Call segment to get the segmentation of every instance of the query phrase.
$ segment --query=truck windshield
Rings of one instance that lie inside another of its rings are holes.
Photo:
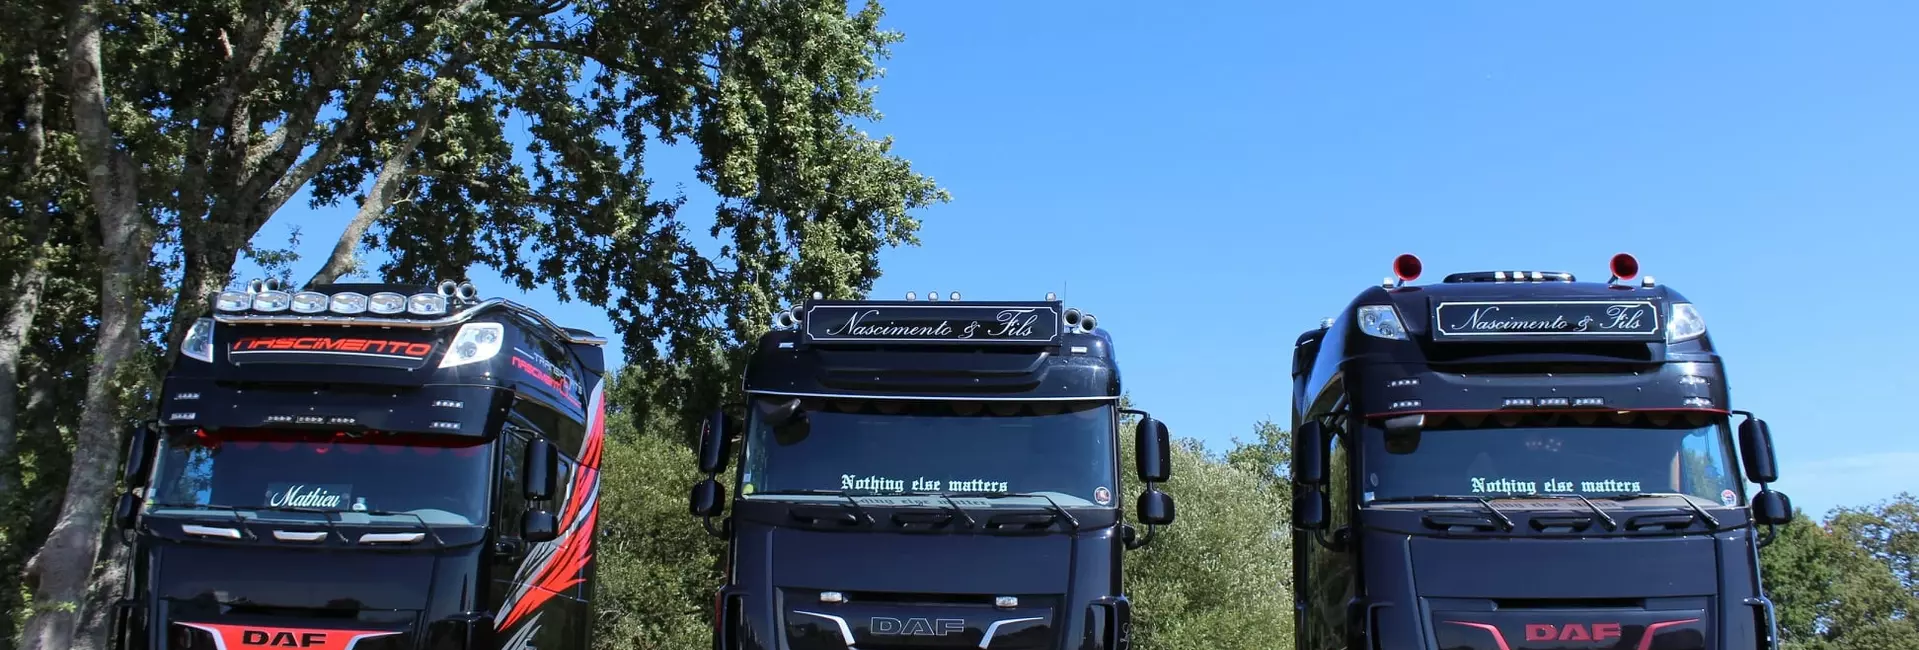
[[[798,400],[798,413],[776,427],[769,414],[793,400],[758,398],[751,409],[741,479],[741,495],[747,498],[838,499],[830,494],[844,490],[849,495],[1008,493],[1044,495],[1063,507],[1112,507],[1116,488],[1115,409],[1106,401],[925,401],[836,399]],[[1029,506],[1046,503],[1042,497],[967,500],[966,507]],[[933,498],[922,505],[947,507],[942,499]],[[920,500],[904,499],[898,505],[921,505]],[[805,491],[829,491],[827,495],[799,495]]]
[[[1390,435],[1373,425],[1365,428],[1361,491],[1367,499],[1437,495],[1497,497],[1530,494],[1578,494],[1593,499],[1632,493],[1680,493],[1729,507],[1740,504],[1744,497],[1734,467],[1729,431],[1722,416],[1700,413],[1592,413],[1550,414],[1429,414],[1426,429],[1414,434]]]
[[[148,499],[148,513],[209,508],[232,509],[246,517],[364,523],[422,522],[433,525],[484,525],[491,491],[491,445],[484,439],[448,436],[389,434],[355,435],[291,430],[225,430],[215,433],[189,430],[164,437],[156,460],[153,492]]]

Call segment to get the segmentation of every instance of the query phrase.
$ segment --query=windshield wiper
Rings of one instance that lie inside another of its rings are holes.
[[[1503,495],[1493,500],[1517,500],[1535,498],[1558,499],[1575,499],[1580,501],[1590,508],[1602,522],[1607,531],[1614,531],[1617,527],[1616,521],[1585,496],[1575,493],[1540,493],[1536,494],[1514,495]]]
[[[769,495],[812,495],[835,496],[843,498],[857,516],[869,525],[875,524],[876,520],[868,513],[862,507],[855,498],[855,494],[851,490],[805,489],[782,489],[778,490],[766,490],[753,492],[752,496]],[[874,496],[869,493],[861,493],[856,496]]]
[[[1445,501],[1470,502],[1479,504],[1492,514],[1505,532],[1511,532],[1515,526],[1509,517],[1499,510],[1487,498],[1461,495],[1422,495],[1418,496],[1407,496],[1376,498],[1367,503],[1412,503],[1432,501]]]
[[[953,499],[951,495],[943,493],[936,494],[953,507],[953,509],[965,522],[968,528],[972,528],[977,526],[976,522],[965,510],[958,502]]]
[[[1655,497],[1668,497],[1677,498],[1686,503],[1688,507],[1704,521],[1710,529],[1716,530],[1719,526],[1719,522],[1689,496],[1681,493],[1663,492],[1635,492],[1609,496],[1601,498],[1623,501]]]
[[[1049,496],[1041,493],[1021,492],[960,492],[956,493],[947,493],[949,497],[955,496],[975,498],[994,499],[1018,497],[1039,498],[1046,501],[1050,510],[1056,517],[1064,519],[1068,523],[1070,531],[1077,532],[1080,526],[1079,521]]]

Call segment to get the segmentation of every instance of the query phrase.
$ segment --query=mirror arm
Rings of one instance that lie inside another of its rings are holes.
[[[726,536],[726,531],[730,526],[730,520],[723,520],[721,524],[716,527],[713,522],[714,518],[710,516],[703,516],[701,520],[703,527],[708,534],[714,537],[724,539]]]
[[[1146,546],[1151,543],[1155,535],[1157,527],[1151,524],[1146,524],[1146,532],[1142,535],[1130,537],[1124,541],[1128,550],[1135,550]]]
[[[1150,417],[1150,414],[1146,411],[1133,408],[1119,408],[1118,410],[1121,414],[1132,415],[1144,418],[1145,417]]]
[[[1767,533],[1757,541],[1757,548],[1764,548],[1774,541],[1777,534],[1777,528],[1776,524],[1766,524]]]
[[[1338,544],[1333,540],[1327,537],[1327,532],[1325,528],[1321,528],[1314,530],[1314,539],[1317,544],[1324,549],[1333,552],[1344,552],[1343,545]]]

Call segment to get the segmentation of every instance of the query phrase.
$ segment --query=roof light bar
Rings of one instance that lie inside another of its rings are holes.
[[[333,295],[310,291],[290,292],[282,290],[275,279],[257,280],[248,282],[247,291],[222,291],[213,300],[215,312],[259,312],[272,313],[290,311],[296,314],[311,315],[329,312],[340,314],[357,314],[367,312],[382,315],[410,314],[422,316],[438,316],[448,313],[449,298],[469,303],[476,301],[477,291],[470,283],[442,282],[434,293],[417,293],[410,296],[395,292],[379,292],[369,296],[347,291]]]
[[[476,304],[466,306],[458,312],[435,319],[417,319],[352,315],[348,316],[271,314],[215,314],[214,320],[221,323],[238,324],[364,326],[406,329],[431,329],[464,323],[479,314],[493,308],[503,308],[517,313],[546,328],[568,343],[600,346],[606,343],[606,338],[592,335],[572,333],[554,323],[544,315],[529,307],[502,298],[491,298]]]

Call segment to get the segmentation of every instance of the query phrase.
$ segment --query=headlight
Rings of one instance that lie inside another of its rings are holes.
[[[398,314],[406,309],[407,298],[401,294],[389,292],[378,292],[369,297],[368,310],[376,314]]]
[[[369,299],[365,295],[352,292],[343,292],[331,296],[330,303],[330,310],[335,313],[344,314],[357,314],[366,311]]]
[[[215,327],[213,319],[208,318],[200,318],[194,322],[182,343],[181,354],[188,357],[209,363],[213,361],[214,331]]]
[[[414,294],[408,299],[407,311],[414,314],[431,316],[445,314],[447,307],[447,300],[445,296],[431,293]]]
[[[307,314],[323,312],[328,308],[329,298],[326,294],[314,292],[301,292],[293,295],[291,299],[291,311],[298,313]]]
[[[503,345],[504,333],[503,325],[496,323],[468,323],[461,327],[445,354],[439,367],[443,369],[490,360],[499,353]]]
[[[216,297],[216,309],[230,312],[245,311],[253,305],[253,295],[243,292],[223,291]]]
[[[291,302],[291,296],[287,292],[279,291],[263,291],[254,295],[252,303],[252,308],[257,311],[268,312],[277,312],[286,310]]]
[[[1358,324],[1363,333],[1376,337],[1397,340],[1409,340],[1395,307],[1389,305],[1366,305],[1358,308],[1357,315]]]
[[[1671,303],[1671,315],[1666,328],[1666,339],[1669,344],[1689,340],[1703,335],[1707,330],[1702,316],[1694,304],[1688,303]]]

